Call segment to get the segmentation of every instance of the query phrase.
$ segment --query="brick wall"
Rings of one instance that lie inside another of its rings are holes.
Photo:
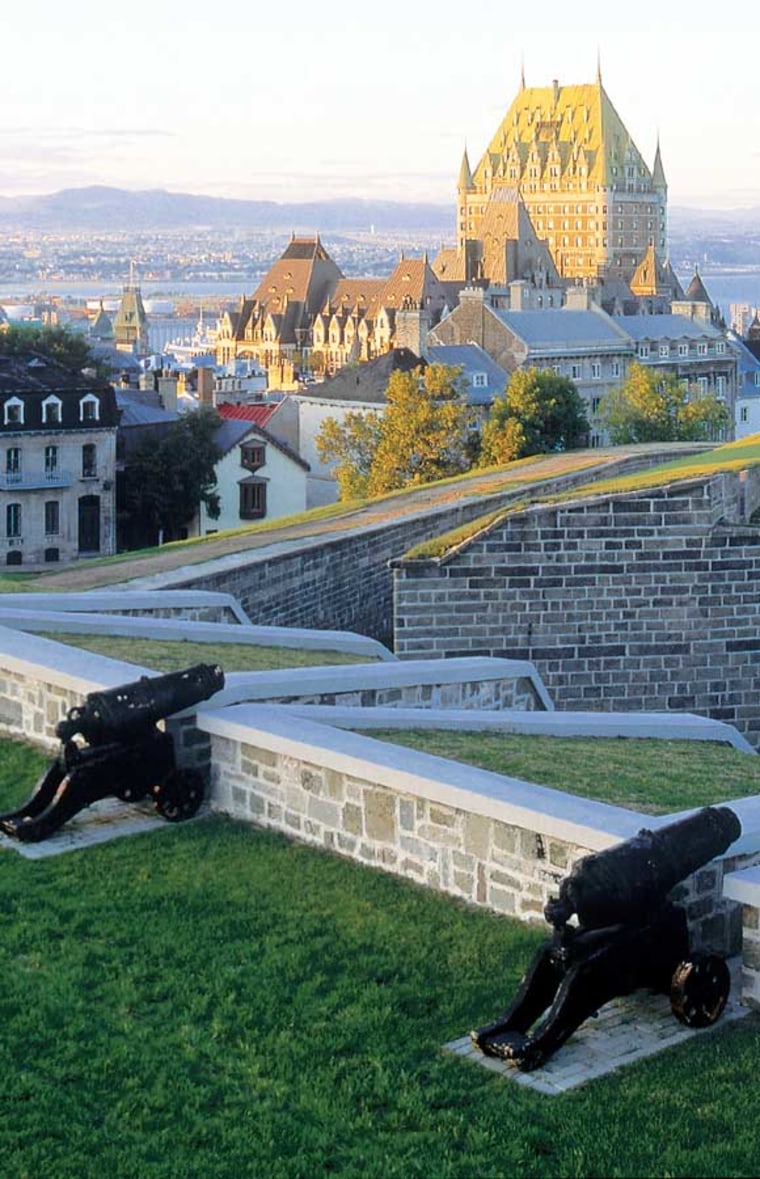
[[[401,561],[395,571],[395,651],[402,658],[485,655],[533,661],[558,707],[611,711],[684,709],[734,724],[754,745],[760,741],[760,595],[760,529],[745,523],[760,498],[760,477],[752,471],[723,474],[677,486],[523,511],[486,530],[443,561]]]

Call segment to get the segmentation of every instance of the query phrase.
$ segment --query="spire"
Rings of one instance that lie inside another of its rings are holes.
[[[466,146],[465,145],[458,181],[458,191],[470,191],[474,188],[474,184],[471,170]]]
[[[659,137],[658,133],[655,157],[652,174],[652,179],[653,187],[667,190],[667,183],[662,162]]]
[[[524,53],[521,57],[521,65],[520,88],[520,93],[526,89],[525,70]]]
[[[602,80],[601,59],[601,52],[599,46],[597,49],[597,66],[596,81],[597,85],[601,87],[603,84]]]

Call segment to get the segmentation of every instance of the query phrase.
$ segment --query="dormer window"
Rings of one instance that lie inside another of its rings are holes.
[[[56,396],[51,396],[42,401],[42,420],[43,424],[61,424],[62,403],[61,399]]]
[[[93,394],[88,394],[80,399],[79,405],[80,413],[80,421],[85,422],[95,422],[99,420],[99,399]]]
[[[6,401],[4,407],[4,425],[24,425],[24,402],[15,396]]]
[[[638,359],[648,359],[650,355],[650,348],[648,344],[639,344],[638,349]]]
[[[472,388],[483,388],[487,387],[487,375],[483,372],[475,372],[472,377]]]
[[[264,465],[266,461],[266,448],[261,442],[243,444],[240,449],[241,453],[241,466],[249,470],[254,471]]]

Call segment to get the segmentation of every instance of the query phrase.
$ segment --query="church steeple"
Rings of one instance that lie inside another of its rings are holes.
[[[471,191],[475,188],[470,165],[467,150],[465,146],[458,181],[458,191]]]

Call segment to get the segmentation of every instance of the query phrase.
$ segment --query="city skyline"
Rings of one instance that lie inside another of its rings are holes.
[[[466,8],[444,0],[430,13],[390,0],[379,9],[336,13],[331,24],[320,7],[293,0],[287,9],[255,12],[240,0],[230,0],[218,14],[198,0],[160,5],[134,0],[126,10],[94,9],[89,0],[76,0],[50,11],[47,0],[31,0],[3,16],[5,101],[0,114],[0,195],[17,196],[99,184],[281,201],[359,197],[451,204],[463,147],[478,159],[519,88],[523,68],[528,87],[593,81],[599,59],[606,91],[650,166],[659,134],[671,204],[722,209],[760,205],[760,146],[746,135],[744,114],[760,106],[760,80],[753,68],[753,38],[741,34],[753,11],[745,0],[732,6],[733,21],[717,23],[707,0],[662,5],[642,0],[633,13],[611,13],[607,4],[591,0],[580,10],[554,0],[516,14],[494,0],[471,0]]]

